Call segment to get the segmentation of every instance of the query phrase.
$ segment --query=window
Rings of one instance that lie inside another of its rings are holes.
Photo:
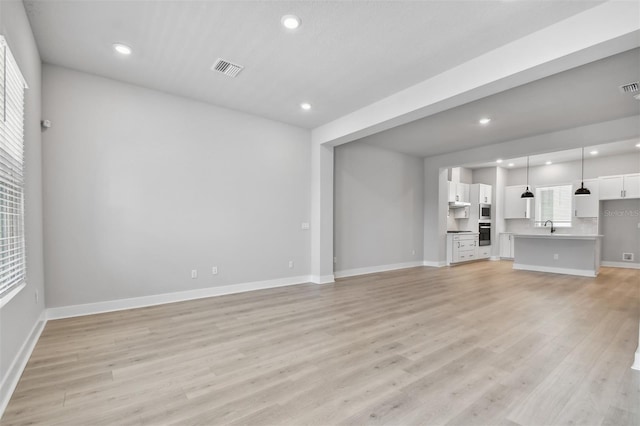
[[[540,187],[536,188],[535,201],[535,209],[536,225],[542,227],[547,220],[552,220],[555,227],[570,227],[572,218],[572,185],[557,185],[559,186]]]
[[[3,36],[0,36],[0,297],[25,281],[26,274],[24,223],[24,92],[26,88],[26,84]]]

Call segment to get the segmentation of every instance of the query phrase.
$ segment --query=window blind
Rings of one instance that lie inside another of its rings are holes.
[[[4,37],[0,35],[0,296],[26,280],[26,262],[24,224],[24,92],[27,87],[23,77]]]
[[[540,226],[547,220],[553,220],[555,227],[567,227],[571,226],[572,216],[572,185],[557,185],[559,186],[541,187],[536,188],[536,220]]]

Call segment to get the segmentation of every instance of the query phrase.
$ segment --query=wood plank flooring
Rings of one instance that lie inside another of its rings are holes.
[[[343,279],[332,285],[302,285],[48,322],[0,423],[4,426],[33,424],[52,425],[352,425],[375,424],[416,425],[640,425],[640,372],[629,369],[637,346],[640,317],[640,270],[603,268],[598,279],[511,270],[511,262],[478,262],[451,268],[417,268]]]

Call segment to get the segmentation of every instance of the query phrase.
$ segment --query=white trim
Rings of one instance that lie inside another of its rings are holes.
[[[337,276],[331,275],[326,275],[320,276],[316,275],[312,275],[308,278],[310,282],[316,284],[325,284],[334,283],[335,281],[335,277]]]
[[[206,288],[132,298],[69,306],[55,307],[47,309],[47,319],[53,319],[66,318],[145,307],[190,300],[245,292],[249,291],[281,287],[295,285],[309,282],[309,276],[299,276],[269,280]]]
[[[8,292],[0,298],[0,309],[4,306],[19,293],[20,293],[20,291],[26,287],[26,283],[27,282],[23,281]]]
[[[639,344],[638,348],[635,353],[635,357],[633,365],[630,367],[635,370],[640,370],[640,346]]]
[[[16,355],[0,385],[0,417],[1,419],[7,406],[31,355],[47,322],[45,311],[43,311],[20,349]]]
[[[423,266],[423,261],[412,261],[410,262],[399,263],[393,264],[383,265],[368,267],[358,268],[334,272],[336,278],[342,278],[360,275],[403,269],[421,266]]]
[[[640,269],[640,263],[626,262],[618,262],[606,261],[602,261],[600,266],[610,267],[621,268],[636,269]]]
[[[498,261],[503,259],[499,256],[490,256],[489,260],[492,261]]]
[[[422,262],[422,266],[432,267],[436,267],[438,268],[446,266],[446,262],[444,261],[426,261],[426,260]]]
[[[554,273],[561,274],[582,276],[589,277],[597,277],[597,272],[590,270],[585,270],[566,268],[549,267],[534,265],[529,265],[513,263],[513,269],[520,270],[524,270],[540,272]]]

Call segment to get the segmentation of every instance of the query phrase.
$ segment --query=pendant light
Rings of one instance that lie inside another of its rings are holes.
[[[582,149],[582,159],[581,166],[582,164],[581,183],[581,187],[576,190],[574,195],[577,196],[587,196],[591,195],[591,194],[590,190],[584,187],[584,146]]]
[[[527,155],[527,186],[525,192],[522,193],[521,198],[534,198],[534,194],[529,190],[529,158]]]

